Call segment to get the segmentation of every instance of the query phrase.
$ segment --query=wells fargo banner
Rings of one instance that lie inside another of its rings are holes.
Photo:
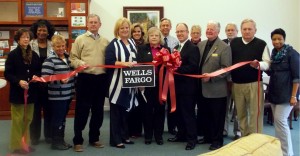
[[[129,68],[122,68],[122,74],[123,86],[124,88],[139,87],[154,87],[155,85],[155,80],[154,65],[138,65],[140,66],[136,66]]]

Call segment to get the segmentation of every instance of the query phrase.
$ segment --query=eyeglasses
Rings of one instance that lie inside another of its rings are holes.
[[[187,31],[188,30],[181,30],[177,31],[174,33],[178,34],[179,33],[183,33]]]
[[[26,39],[30,39],[30,37],[28,36],[22,36],[19,38]]]

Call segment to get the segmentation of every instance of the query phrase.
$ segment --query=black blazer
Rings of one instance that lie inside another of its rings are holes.
[[[180,67],[176,70],[177,73],[184,74],[197,74],[198,72],[200,57],[200,53],[198,47],[195,45],[189,40],[188,40],[181,49],[180,54],[182,63]],[[176,94],[195,95],[197,90],[197,79],[184,76],[176,75],[175,73],[174,77],[175,81]],[[175,48],[176,49],[178,48],[178,44]]]
[[[18,104],[24,104],[24,91],[25,90],[20,87],[19,82],[21,80],[31,80],[33,76],[33,75],[40,76],[41,74],[41,65],[39,57],[36,52],[32,52],[32,60],[30,65],[27,65],[23,62],[22,51],[19,45],[18,47],[9,53],[7,59],[5,63],[5,68],[4,75],[6,79],[10,82],[10,91],[9,100],[11,103]],[[33,103],[36,97],[37,87],[37,83],[31,83],[29,84],[28,97],[28,103]]]
[[[150,44],[149,43],[144,45],[139,45],[137,48],[137,62],[139,63],[152,62],[153,60],[153,56],[151,50]],[[153,94],[150,93],[150,92],[154,90],[152,89],[147,87],[145,89],[145,96],[148,97]],[[158,76],[158,72],[157,72],[155,77],[155,88],[157,89],[153,89],[155,90],[158,92],[158,82],[159,84],[158,80],[159,80]],[[170,49],[167,47],[162,46],[164,45],[160,45],[160,49],[159,50],[163,48],[167,48],[170,52]],[[159,66],[157,67],[158,71],[159,71],[159,70],[161,66]]]
[[[149,43],[147,44],[137,46],[137,62],[139,63],[152,62],[153,60],[153,56],[151,50],[150,44]],[[170,52],[170,48],[166,47],[165,47],[162,45],[160,45],[160,49],[159,50],[163,48],[167,48]]]

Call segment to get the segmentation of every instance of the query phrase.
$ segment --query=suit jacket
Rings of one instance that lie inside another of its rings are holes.
[[[137,61],[138,63],[151,62],[153,61],[153,58],[150,45],[149,43],[144,45],[139,45],[137,48]],[[166,48],[169,50],[170,53],[170,49],[169,47],[165,47],[162,45],[160,45],[161,48],[159,49]]]
[[[148,44],[140,45],[137,47],[137,62],[139,63],[152,62],[153,60],[153,56],[151,51],[151,47],[149,43]],[[145,94],[146,98],[154,98],[149,96],[154,95],[149,92],[153,91],[154,90],[148,87],[145,87]],[[158,72],[154,73],[156,74],[155,79],[155,87],[157,90],[158,92],[158,87],[159,83],[158,85],[159,81],[158,83],[159,78],[158,76]],[[169,47],[165,47],[162,45],[160,45],[160,49],[165,48],[167,48],[170,52],[170,48]],[[158,66],[157,68],[158,70],[156,71],[159,71],[159,68],[162,66]]]
[[[189,40],[188,40],[181,49],[180,54],[182,63],[180,67],[176,70],[177,73],[186,74],[196,74],[198,73],[198,69],[200,57],[199,48],[195,45]],[[176,75],[177,74],[174,75],[175,83],[176,94],[195,95],[197,91],[197,79],[184,76]],[[174,49],[178,49],[178,45],[177,44]]]
[[[204,61],[202,68],[202,73],[199,74],[207,73],[210,73],[220,69],[223,68],[230,66],[232,63],[231,50],[230,46],[218,38],[217,38],[207,55],[207,56]],[[202,82],[201,80],[202,86],[202,92],[204,97],[209,98],[217,98],[226,97],[227,95],[227,77],[229,74],[228,72],[221,75],[214,77],[210,78],[209,82]],[[207,43],[207,40],[200,42],[198,45],[200,51],[200,55],[203,56],[203,54],[205,47]]]

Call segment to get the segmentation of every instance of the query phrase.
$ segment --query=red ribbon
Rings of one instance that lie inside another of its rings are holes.
[[[176,96],[174,78],[174,74],[186,76],[196,78],[210,77],[214,77],[227,72],[235,69],[250,63],[252,61],[241,62],[226,68],[223,68],[214,72],[203,75],[183,74],[182,74],[175,72],[177,69],[181,64],[181,59],[180,54],[176,49],[171,55],[168,50],[164,48],[163,48],[158,52],[157,52],[153,62],[144,63],[136,64],[137,65],[144,64],[148,64],[156,66],[161,65],[163,65],[162,66],[159,71],[159,101],[161,104],[165,101],[167,101],[167,94],[170,88],[171,108],[171,112],[174,112],[176,109]],[[89,67],[90,66],[80,66],[73,71],[68,73],[53,75],[46,76],[42,77],[36,77],[31,80],[32,81],[47,82],[60,80],[69,78],[75,75],[85,69]],[[110,68],[127,68],[126,66],[106,65],[96,65],[98,66],[93,66],[91,67]],[[166,69],[166,72],[165,79],[163,79],[164,77],[164,69]]]
[[[157,52],[155,58],[154,56],[154,61],[153,61],[155,65],[162,65],[159,72],[159,101],[162,105],[164,101],[167,101],[167,94],[169,89],[170,89],[171,107],[171,112],[174,112],[176,109],[176,96],[174,78],[174,72],[181,64],[181,58],[179,53],[176,49],[171,55],[167,48],[163,48],[158,52]],[[164,84],[163,81],[163,72],[166,67],[166,73],[164,81]]]
[[[25,124],[23,125],[27,125],[27,108],[26,110],[27,106],[27,103],[28,89],[25,89],[24,92],[24,120]],[[26,141],[27,133],[29,133],[25,130],[25,132],[24,132],[21,140],[22,142],[22,147],[25,151],[29,152],[29,145],[27,145]],[[25,129],[28,129],[27,126]]]

